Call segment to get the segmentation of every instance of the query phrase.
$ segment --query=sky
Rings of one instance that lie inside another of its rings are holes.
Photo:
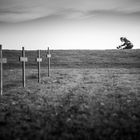
[[[129,39],[134,45],[134,49],[140,49],[140,0],[0,0],[0,42],[4,49],[21,49],[23,45],[26,49],[30,49],[34,50],[39,49],[47,49],[48,46],[51,49],[94,49],[116,49],[117,46],[121,44],[120,37],[125,37]]]

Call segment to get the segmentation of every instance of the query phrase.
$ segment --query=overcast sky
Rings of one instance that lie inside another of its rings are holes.
[[[121,43],[119,39],[122,36],[127,37],[134,45],[134,49],[140,48],[140,0],[0,0],[0,44],[2,44],[5,49],[19,49],[23,46],[28,49],[46,49],[48,45],[53,49],[114,49]]]

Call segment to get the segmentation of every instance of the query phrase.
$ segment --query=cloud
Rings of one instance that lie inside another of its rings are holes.
[[[50,0],[27,0],[29,1],[21,0],[0,0],[0,22],[8,22],[13,23],[27,21],[41,18],[60,17],[60,18],[77,19],[85,18],[99,14],[108,15],[119,15],[124,14],[122,15],[139,16],[140,14],[140,1],[138,0],[104,0],[106,1],[100,0]]]

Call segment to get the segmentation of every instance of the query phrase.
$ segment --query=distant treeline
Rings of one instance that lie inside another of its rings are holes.
[[[132,50],[51,50],[51,56],[52,54],[51,61],[51,67],[54,68],[99,68],[109,67],[107,68],[113,67],[117,68],[115,67],[134,68],[140,68],[140,49],[136,49]],[[3,57],[7,58],[8,63],[4,64],[4,68],[6,69],[19,68],[21,67],[21,62],[19,62],[19,58],[22,54],[22,51],[18,50],[3,50]],[[36,68],[37,66],[37,62],[35,61],[37,57],[37,51],[31,51],[27,50],[25,54],[28,58],[28,62],[26,63],[26,67],[29,68]],[[46,57],[47,51],[43,50],[41,50],[41,57],[43,60],[42,64],[41,62],[41,67],[47,67],[47,59]]]

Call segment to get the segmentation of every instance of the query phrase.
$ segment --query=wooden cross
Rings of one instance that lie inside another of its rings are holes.
[[[2,49],[2,45],[0,45],[0,91],[2,96],[3,92],[3,63],[7,63],[7,59],[5,58],[3,58]]]
[[[36,60],[38,64],[38,82],[39,84],[41,80],[40,79],[40,62],[42,62],[42,58],[40,58],[40,50],[38,50],[38,58]]]
[[[25,62],[29,61],[28,60],[28,59],[29,58],[25,57],[25,51],[23,46],[22,48],[22,57],[20,57],[20,62],[22,62],[22,77],[23,87],[25,87]]]
[[[50,60],[51,56],[50,51],[48,46],[48,51],[47,55],[48,61],[48,78],[50,75]]]

